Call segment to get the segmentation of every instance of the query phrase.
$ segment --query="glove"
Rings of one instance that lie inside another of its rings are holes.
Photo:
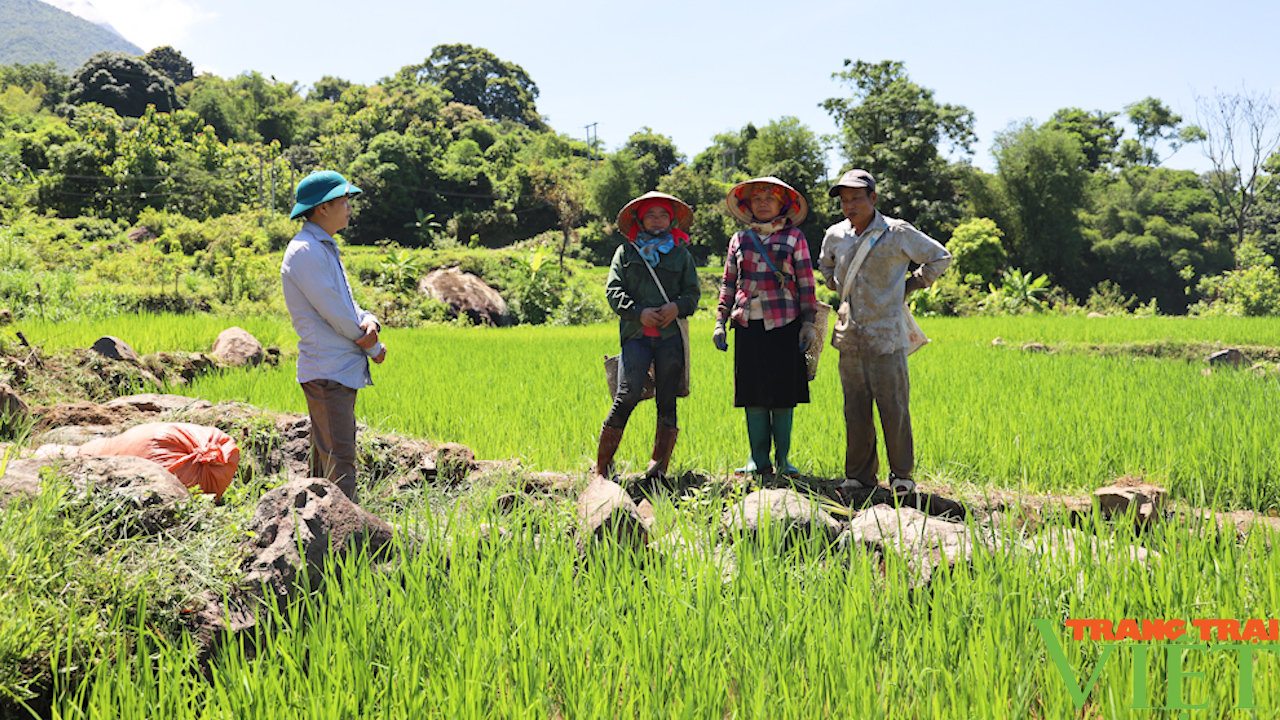
[[[722,352],[727,351],[728,347],[727,342],[727,332],[725,324],[723,320],[717,320],[713,334],[713,342],[716,348]]]
[[[813,322],[804,322],[800,331],[800,347],[802,351],[806,351],[818,345],[822,341]]]

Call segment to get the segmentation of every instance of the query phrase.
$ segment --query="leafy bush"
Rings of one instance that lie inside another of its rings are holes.
[[[559,306],[556,310],[551,323],[555,325],[582,325],[600,322],[613,315],[604,300],[602,291],[598,288],[593,289],[585,283],[579,282],[571,285],[561,297]]]
[[[994,284],[989,287],[990,293],[983,303],[984,312],[995,314],[1018,314],[1030,312],[1040,312],[1046,309],[1046,302],[1042,297],[1049,291],[1049,280],[1045,274],[1033,279],[1031,271],[1024,273],[1019,269],[1004,270],[1001,274],[1001,285],[997,288]]]
[[[1193,305],[1189,310],[1193,315],[1218,315],[1259,316],[1280,314],[1280,271],[1276,268],[1272,257],[1264,252],[1251,240],[1246,240],[1236,251],[1237,268],[1216,276],[1207,276],[1201,279],[1196,288],[1203,300]]]
[[[952,272],[961,276],[976,275],[981,278],[981,283],[987,283],[996,279],[997,272],[1006,263],[1007,255],[1001,241],[1003,234],[994,221],[986,218],[975,218],[960,224],[953,233],[947,247],[954,257]]]

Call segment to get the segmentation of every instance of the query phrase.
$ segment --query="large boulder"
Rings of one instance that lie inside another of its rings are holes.
[[[190,493],[174,475],[156,463],[138,457],[84,457],[68,453],[53,457],[14,459],[6,463],[0,481],[0,506],[18,497],[35,497],[43,491],[42,471],[49,468],[70,479],[74,490],[81,496],[91,496],[105,500],[101,518],[103,523],[112,525],[112,533],[118,530],[130,534],[151,534],[172,526],[176,516],[176,504],[190,499]]]
[[[908,580],[912,587],[924,586],[930,582],[937,568],[970,561],[976,546],[986,545],[983,538],[974,536],[966,525],[932,517],[913,508],[891,506],[881,504],[862,512],[850,521],[849,527],[838,543],[843,548],[860,544],[883,555],[894,554],[906,560]]]
[[[190,492],[175,475],[155,462],[134,456],[104,456],[100,457],[82,456],[64,465],[63,469],[70,477],[75,488],[81,492],[106,491],[111,495],[127,499],[139,507],[146,508],[172,504],[190,499]]]
[[[449,306],[452,315],[466,313],[474,323],[498,326],[506,326],[512,323],[507,305],[499,293],[475,275],[463,272],[456,268],[438,269],[430,273],[419,282],[418,291]]]
[[[766,524],[773,526],[785,543],[814,531],[819,531],[825,534],[829,542],[835,541],[841,532],[842,525],[818,505],[816,500],[802,495],[791,489],[762,489],[749,494],[737,505],[725,510],[721,519],[722,530],[732,535],[758,536]]]
[[[125,341],[115,336],[103,336],[94,342],[91,349],[98,354],[113,360],[120,360],[135,361],[139,360],[139,356],[133,348]]]
[[[265,354],[263,346],[252,334],[242,328],[233,326],[220,332],[215,341],[211,350],[211,354],[226,364],[235,367],[247,365],[258,365],[263,361]]]
[[[1164,488],[1133,478],[1119,478],[1112,484],[1094,491],[1093,495],[1098,501],[1105,518],[1114,519],[1132,511],[1137,524],[1145,525],[1163,516],[1167,492]]]
[[[610,536],[620,543],[639,549],[648,543],[648,532],[644,521],[635,503],[619,484],[602,478],[595,478],[584,490],[577,500],[577,513],[580,526],[587,535],[597,540]]]
[[[1225,367],[1240,368],[1246,361],[1245,357],[1241,351],[1235,348],[1228,348],[1213,353],[1207,357],[1207,361],[1210,366],[1215,367]]]
[[[299,588],[320,588],[326,560],[331,554],[336,562],[353,555],[366,554],[369,558],[390,559],[394,529],[384,521],[352,502],[330,481],[320,478],[302,478],[290,481],[264,494],[245,530],[251,535],[243,544],[244,559],[241,566],[245,574],[244,585],[249,592],[256,592],[265,587],[268,595],[283,599],[294,596]]]

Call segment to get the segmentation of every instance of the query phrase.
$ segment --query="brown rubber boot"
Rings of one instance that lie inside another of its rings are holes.
[[[605,479],[610,479],[613,474],[613,459],[623,435],[624,428],[617,428],[604,424],[600,432],[595,471],[595,476]]]
[[[645,474],[646,479],[657,479],[665,476],[671,455],[680,429],[658,425],[656,429],[652,460]]]

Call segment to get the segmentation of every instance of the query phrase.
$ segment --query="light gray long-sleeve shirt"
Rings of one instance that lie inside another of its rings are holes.
[[[827,287],[843,295],[843,286],[852,260],[861,243],[874,242],[855,278],[847,300],[841,302],[831,345],[843,353],[861,356],[872,356],[892,353],[907,346],[903,323],[905,319],[904,292],[909,263],[921,265],[914,273],[926,288],[951,264],[952,256],[944,246],[901,219],[886,218],[877,210],[874,219],[860,236],[856,234],[851,221],[847,219],[828,228],[824,238],[818,265]]]
[[[335,241],[315,223],[307,221],[286,249],[281,267],[284,298],[295,330],[299,337],[297,371],[297,382],[302,383],[314,380],[331,380],[356,390],[372,385],[368,358],[377,356],[383,349],[381,341],[366,351],[354,342],[366,334],[360,324],[376,317],[356,305]]]

